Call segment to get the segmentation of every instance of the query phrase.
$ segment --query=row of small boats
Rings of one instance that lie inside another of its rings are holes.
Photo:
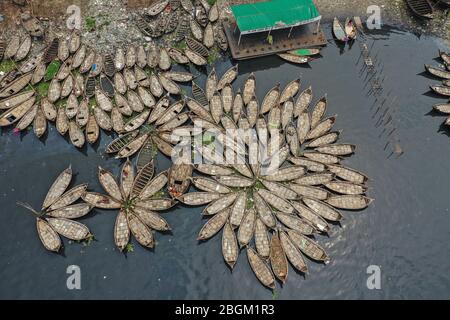
[[[341,23],[337,17],[335,17],[333,23],[333,33],[335,37],[338,41],[345,42],[345,43],[351,41],[355,40],[357,36],[357,29],[355,23],[353,19],[349,18],[348,17],[345,21],[344,27]]]
[[[431,75],[441,80],[441,84],[435,84],[430,86],[431,90],[437,94],[444,97],[450,97],[450,54],[443,51],[439,51],[439,56],[443,64],[444,68],[437,66],[425,65],[425,70]],[[447,116],[447,118],[444,124],[450,126],[450,103],[438,103],[433,106],[433,110],[434,110]]]

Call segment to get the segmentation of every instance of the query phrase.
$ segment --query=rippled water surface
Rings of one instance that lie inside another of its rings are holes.
[[[278,283],[275,297],[279,299],[374,298],[450,298],[449,218],[450,198],[450,137],[439,129],[444,118],[430,112],[432,104],[445,101],[427,93],[428,86],[436,81],[422,75],[424,63],[434,63],[439,48],[445,49],[438,40],[393,30],[373,37],[376,41],[371,50],[380,63],[377,67],[383,75],[384,95],[392,105],[398,145],[404,152],[403,156],[390,155],[393,144],[386,146],[386,135],[377,124],[380,113],[373,116],[381,102],[367,96],[364,78],[361,74],[360,49],[358,44],[341,51],[332,42],[323,51],[323,58],[313,61],[310,68],[294,66],[272,56],[240,63],[240,75],[234,86],[240,86],[251,71],[256,73],[259,99],[278,82],[283,85],[301,75],[304,88],[312,84],[316,100],[327,92],[329,101],[328,115],[339,114],[335,129],[342,129],[341,141],[358,145],[356,154],[344,162],[364,172],[371,178],[369,196],[377,200],[366,210],[355,213],[347,212],[340,226],[335,226],[329,237],[318,237],[333,260],[328,266],[309,261],[310,273],[305,278],[290,268],[288,282],[282,288]],[[96,210],[84,220],[98,240],[87,247],[65,240],[64,256],[45,252],[38,238],[33,216],[15,205],[16,201],[27,201],[38,209],[49,187],[59,172],[71,163],[76,173],[75,183],[88,182],[91,190],[101,191],[96,175],[99,165],[118,173],[121,163],[104,155],[104,147],[112,138],[104,134],[98,146],[85,148],[81,153],[60,136],[52,125],[45,141],[39,142],[32,133],[21,136],[5,130],[0,139],[0,298],[69,298],[182,299],[186,298],[273,299],[272,293],[259,284],[249,267],[245,253],[241,254],[232,274],[221,257],[221,237],[217,236],[205,243],[197,244],[196,236],[202,224],[201,208],[187,208],[180,205],[164,215],[173,229],[173,234],[156,234],[157,244],[155,251],[147,251],[135,243],[135,250],[126,257],[114,249],[113,234],[116,212]],[[66,288],[66,268],[73,264],[80,266],[82,275],[82,289],[71,291]],[[380,265],[382,274],[381,290],[368,290],[366,269],[370,265]],[[156,163],[159,171],[169,168],[169,161],[160,155]],[[217,69],[220,75],[231,65],[229,61],[218,62]],[[204,76],[198,82],[204,85]],[[367,40],[371,48],[373,40]]]

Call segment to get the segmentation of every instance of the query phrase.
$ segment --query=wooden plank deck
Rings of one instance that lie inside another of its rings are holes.
[[[241,41],[238,47],[239,36],[239,32],[238,28],[234,33],[236,26],[234,22],[224,22],[223,24],[226,35],[228,39],[229,45],[233,58],[237,60],[242,60],[265,56],[298,49],[325,46],[327,42],[326,38],[321,28],[318,33],[314,35],[313,31],[316,27],[316,24],[301,26],[294,28],[291,34],[290,38],[288,38],[289,30],[291,29],[280,30],[275,30],[271,32],[273,39],[273,44],[271,45],[266,41],[268,32],[259,33],[248,35],[242,35]]]

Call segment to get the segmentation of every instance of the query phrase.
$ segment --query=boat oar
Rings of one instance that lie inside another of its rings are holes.
[[[35,214],[36,216],[40,217],[44,215],[46,213],[41,213],[37,211],[29,204],[20,202],[16,202],[16,204],[22,207],[23,207],[28,210]]]

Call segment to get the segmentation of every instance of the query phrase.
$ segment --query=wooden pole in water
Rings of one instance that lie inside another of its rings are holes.
[[[239,48],[240,44],[242,33],[240,33],[238,42],[238,46]]]

